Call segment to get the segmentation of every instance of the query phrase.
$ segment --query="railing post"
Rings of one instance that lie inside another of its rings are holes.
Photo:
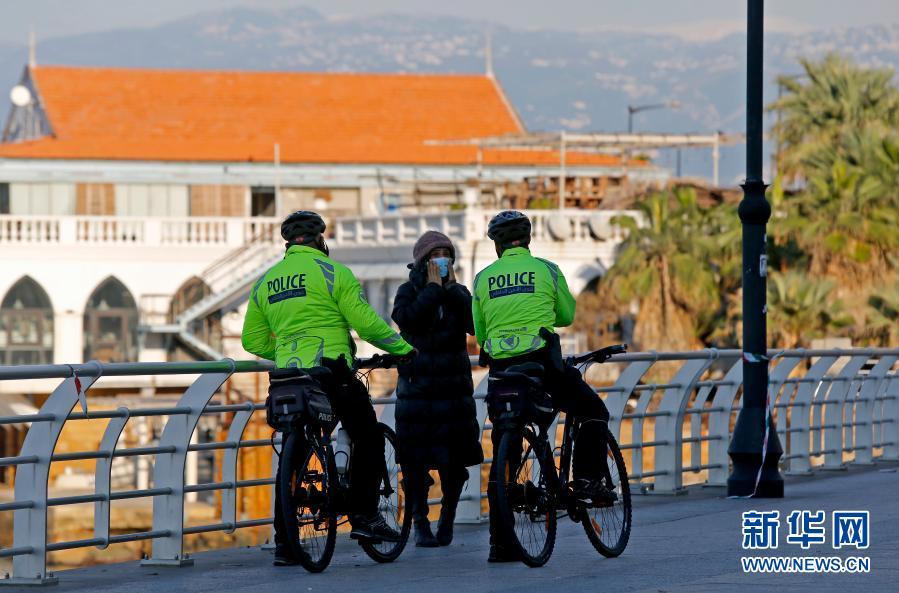
[[[129,408],[120,407],[116,410],[123,415],[110,419],[104,432],[98,451],[105,455],[96,460],[95,471],[95,494],[104,497],[94,503],[94,537],[105,541],[96,548],[101,549],[108,547],[110,531],[110,517],[111,471],[114,459],[113,455],[122,432],[130,417]]]
[[[786,407],[778,408],[776,412],[774,406],[779,403],[783,403],[788,406],[795,395],[795,386],[790,382],[791,389],[783,390],[784,385],[795,367],[802,361],[802,357],[789,356],[781,358],[779,363],[774,367],[769,374],[768,396],[772,411],[772,418],[773,430],[776,430],[785,451],[784,456],[788,455],[793,433],[789,432],[788,411]],[[772,364],[779,357],[775,356],[771,360]]]
[[[187,390],[178,403],[178,407],[190,407],[190,413],[169,416],[159,442],[159,446],[171,448],[171,452],[157,454],[153,470],[154,487],[168,489],[168,494],[155,495],[153,503],[153,530],[167,535],[153,540],[151,557],[143,560],[141,565],[158,566],[184,566],[193,564],[192,559],[186,558],[183,549],[184,495],[185,466],[189,442],[204,408],[215,393],[234,371],[234,360],[226,359],[231,365],[230,371],[200,375]]]
[[[161,246],[163,243],[163,239],[162,230],[163,224],[169,223],[170,221],[158,218],[150,217],[144,221],[144,226],[143,245],[151,247]]]
[[[709,414],[708,429],[708,460],[710,467],[708,471],[708,486],[719,487],[726,487],[727,478],[729,474],[729,457],[727,451],[729,445],[730,431],[730,423],[737,392],[742,385],[743,369],[742,358],[736,358],[733,364],[725,375],[712,400],[712,410]]]
[[[656,359],[630,362],[624,369],[614,385],[614,391],[610,391],[604,402],[610,414],[609,429],[621,445],[621,429],[622,417],[626,410],[626,405],[635,387],[651,366],[655,363]]]
[[[859,392],[855,408],[855,417],[857,425],[855,432],[855,459],[854,464],[873,464],[873,447],[875,431],[873,422],[874,418],[875,399],[888,372],[899,357],[895,355],[884,355],[870,371]]]
[[[880,459],[884,461],[894,461],[899,460],[899,374],[895,373],[885,381],[884,389],[883,413],[881,418],[883,453]]]
[[[671,382],[673,386],[666,389],[658,409],[663,414],[655,419],[654,441],[664,440],[668,443],[655,446],[655,470],[662,472],[654,478],[653,493],[678,494],[684,492],[682,469],[682,428],[685,409],[698,379],[718,356],[717,350],[706,350],[707,356],[701,359],[694,359],[686,361]]]
[[[280,453],[283,449],[284,437],[283,433],[277,432],[274,435],[274,439],[270,463],[271,467],[271,474],[276,481],[272,486],[270,500],[270,515],[274,518],[275,508],[275,489],[277,486],[277,477]],[[275,549],[275,526],[273,521],[270,531],[270,537],[267,543],[263,544],[262,549]]]
[[[810,368],[803,379],[793,400],[790,427],[793,432],[790,434],[799,434],[800,438],[790,440],[790,452],[787,456],[788,468],[787,474],[806,474],[811,472],[810,449],[812,418],[814,412],[811,405],[823,377],[838,357],[834,355],[820,357]]]
[[[19,465],[15,477],[15,501],[32,501],[32,507],[14,510],[13,548],[31,548],[31,553],[13,556],[12,578],[0,580],[5,585],[35,585],[57,583],[56,577],[48,573],[46,568],[48,479],[51,460],[58,439],[69,414],[79,399],[74,378],[67,378],[58,385],[41,408],[40,413],[53,415],[54,419],[50,421],[33,422],[27,433],[20,452],[20,456],[36,456],[37,463]],[[82,389],[87,390],[101,374],[102,366],[93,360],[96,370],[92,376],[79,377]]]
[[[483,522],[481,514],[481,493],[483,489],[481,466],[477,465],[468,468],[469,477],[463,489],[457,509],[455,523],[464,524],[477,524]],[[476,407],[476,418],[481,429],[479,433],[480,438],[483,439],[484,427],[487,421],[487,406],[484,400],[487,392],[487,374],[478,384],[474,391],[474,395]]]
[[[831,386],[824,401],[823,420],[824,445],[825,451],[822,469],[829,470],[842,470],[847,468],[843,461],[843,455],[845,442],[844,437],[845,433],[843,425],[844,409],[845,402],[851,388],[855,382],[854,378],[870,357],[866,355],[851,357]]]
[[[224,241],[227,246],[234,248],[240,247],[250,242],[254,237],[252,230],[251,223],[247,223],[244,219],[230,219],[225,222],[225,236]],[[258,234],[261,239],[262,232],[260,230]],[[258,228],[264,228],[261,224]]]
[[[222,481],[232,485],[222,491],[221,502],[221,522],[230,526],[225,533],[233,533],[236,527],[237,517],[237,501],[238,461],[240,450],[240,443],[246,427],[254,412],[255,407],[252,402],[246,402],[246,409],[237,411],[234,415],[226,437],[226,442],[235,443],[232,448],[225,449],[222,464]]]
[[[76,228],[77,220],[73,217],[69,216],[65,216],[58,219],[59,230],[58,241],[61,245],[75,245],[77,242],[77,232]]]

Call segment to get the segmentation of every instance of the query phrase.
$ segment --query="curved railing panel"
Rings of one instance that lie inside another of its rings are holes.
[[[63,379],[36,414],[0,417],[0,425],[31,423],[19,455],[0,459],[0,467],[17,466],[13,501],[0,503],[0,512],[14,512],[13,545],[0,551],[0,556],[13,558],[12,576],[0,584],[30,584],[55,582],[46,566],[47,552],[142,540],[153,540],[149,564],[183,565],[191,563],[184,553],[184,535],[214,531],[228,532],[272,523],[270,517],[238,517],[237,497],[241,488],[271,486],[272,476],[238,479],[239,451],[269,445],[269,439],[244,440],[245,428],[262,407],[257,401],[223,405],[209,402],[233,373],[263,373],[274,367],[268,362],[222,360],[213,362],[165,363],[125,363],[0,367],[0,380],[52,378]],[[697,352],[633,353],[614,357],[609,364],[618,368],[614,381],[596,389],[610,410],[610,428],[621,443],[635,492],[682,493],[691,482],[724,487],[729,470],[727,451],[731,428],[741,405],[742,370],[741,353],[736,350],[706,350]],[[773,425],[784,446],[783,468],[793,474],[899,458],[899,349],[772,351],[769,396]],[[175,406],[153,408],[140,407],[92,412],[72,411],[79,400],[74,373],[85,391],[101,376],[198,375]],[[48,543],[48,507],[94,503],[94,533],[91,539]],[[96,460],[94,493],[52,498],[47,497],[50,462]],[[128,498],[153,498],[153,525],[150,531],[109,535],[117,530],[110,523],[110,502]],[[97,451],[53,453],[65,423],[98,418],[109,419]],[[114,458],[154,458],[152,487],[113,491],[110,471]],[[203,491],[221,491],[219,523],[184,527],[184,496]],[[472,468],[457,511],[458,522],[482,522],[486,465]],[[185,481],[185,463],[188,452],[222,450],[221,482],[195,484]],[[127,449],[116,448],[129,421],[151,416],[167,418],[158,444]],[[234,413],[224,441],[208,443],[191,442],[202,414]],[[477,419],[485,433],[490,430],[485,403],[486,380],[480,380],[475,389]],[[393,426],[396,395],[374,399],[381,421]]]

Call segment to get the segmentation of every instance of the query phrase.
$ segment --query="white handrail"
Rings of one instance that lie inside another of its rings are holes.
[[[250,402],[228,405],[209,404],[222,385],[234,373],[266,372],[274,367],[270,362],[224,360],[213,362],[173,363],[99,363],[0,367],[0,380],[58,378],[62,381],[36,414],[0,417],[0,424],[32,423],[18,455],[0,459],[0,466],[17,466],[14,501],[0,504],[0,512],[15,512],[13,546],[0,551],[0,557],[13,557],[13,575],[0,584],[34,584],[56,582],[45,566],[48,551],[153,539],[152,553],[146,564],[188,565],[191,560],[184,554],[183,535],[208,531],[227,531],[271,523],[270,517],[237,520],[236,499],[240,488],[273,484],[273,477],[237,480],[238,450],[269,445],[269,440],[243,440],[244,427],[263,404]],[[621,365],[616,383],[598,389],[611,415],[610,427],[625,452],[633,485],[645,492],[683,492],[687,475],[707,472],[706,485],[724,486],[729,468],[727,450],[731,425],[740,406],[742,363],[739,350],[711,350],[688,352],[644,352],[615,356],[609,363]],[[770,397],[775,429],[785,447],[781,464],[786,471],[807,473],[817,467],[832,469],[852,462],[869,463],[874,459],[899,461],[899,349],[869,349],[771,351]],[[176,405],[157,408],[127,408],[81,413],[72,372],[86,391],[99,377],[175,374],[199,375]],[[67,542],[47,542],[48,507],[94,502],[94,538]],[[94,494],[48,498],[49,463],[97,458]],[[153,527],[145,532],[111,535],[109,505],[113,499],[153,497]],[[109,473],[112,459],[124,456],[154,456],[154,487],[113,492]],[[54,453],[57,439],[67,421],[110,418],[98,451]],[[184,460],[188,451],[225,449],[222,482],[195,485],[185,483]],[[183,527],[184,494],[202,490],[221,490],[221,521],[210,525]],[[158,445],[123,450],[116,447],[121,433],[129,419],[161,415],[168,418]],[[235,416],[224,442],[191,445],[191,438],[201,414],[232,412]],[[457,514],[458,522],[480,522],[485,486],[480,471],[471,471]],[[477,417],[483,429],[488,429],[485,379],[475,389]],[[375,399],[381,421],[393,426],[396,396]],[[621,438],[624,425],[630,426],[629,438]]]

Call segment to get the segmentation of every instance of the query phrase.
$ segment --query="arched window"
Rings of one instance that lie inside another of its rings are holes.
[[[0,304],[0,364],[7,365],[36,364],[48,364],[53,362],[53,312],[49,297],[39,284],[26,275],[15,283],[6,294]]]
[[[89,297],[84,315],[84,361],[95,359],[104,362],[118,362],[133,361],[137,359],[137,339],[138,311],[133,297],[126,287],[116,278],[110,277],[103,281]]]
[[[195,276],[190,278],[181,285],[173,295],[170,308],[170,322],[174,322],[179,315],[212,292],[210,288],[201,278]],[[202,341],[214,349],[220,352],[222,348],[221,312],[217,312],[191,323],[190,332]],[[192,361],[197,359],[195,353],[172,339],[168,347],[168,357],[170,361]]]

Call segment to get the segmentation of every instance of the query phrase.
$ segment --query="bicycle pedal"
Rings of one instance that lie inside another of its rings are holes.
[[[367,537],[360,535],[350,533],[350,539],[355,540],[361,544],[368,543],[373,545],[377,545],[383,543],[383,540],[374,538]]]

